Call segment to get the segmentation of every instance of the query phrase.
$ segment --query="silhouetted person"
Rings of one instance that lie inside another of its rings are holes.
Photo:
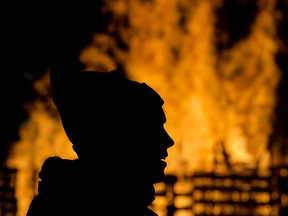
[[[162,107],[164,102],[157,92],[144,83],[129,80],[117,70],[109,72],[84,71],[84,65],[75,57],[71,57],[52,67],[50,75],[52,86],[54,90],[54,102],[59,112],[64,129],[78,156],[75,160],[63,159],[59,157],[50,157],[45,161],[39,174],[40,180],[37,194],[30,204],[27,216],[84,215],[150,216],[157,214],[148,208],[155,198],[154,184],[162,181],[165,176],[164,170],[166,166],[164,159],[168,156],[167,149],[174,145],[173,141],[164,128],[166,118]]]

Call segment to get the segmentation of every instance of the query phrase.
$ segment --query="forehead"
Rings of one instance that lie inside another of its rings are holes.
[[[159,113],[159,118],[164,124],[166,121],[166,116],[163,108],[161,108],[161,111]]]
[[[142,117],[143,121],[148,123],[160,125],[158,124],[164,124],[166,121],[166,116],[163,108],[159,106],[160,107],[155,107],[152,109],[144,109]]]

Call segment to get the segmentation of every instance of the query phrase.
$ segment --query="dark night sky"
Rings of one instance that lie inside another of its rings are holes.
[[[34,81],[45,72],[51,61],[52,56],[62,45],[64,41],[68,42],[75,39],[70,35],[77,35],[99,22],[98,11],[100,1],[78,1],[73,1],[66,5],[61,5],[54,0],[37,2],[31,1],[8,2],[1,6],[2,11],[1,38],[1,55],[2,57],[0,87],[1,106],[0,111],[1,118],[0,127],[0,160],[3,162],[9,146],[19,139],[18,134],[18,130],[21,125],[27,118],[27,112],[20,106],[25,102],[33,101],[36,96],[32,86]]]

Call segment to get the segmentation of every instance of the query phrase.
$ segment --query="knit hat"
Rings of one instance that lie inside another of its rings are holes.
[[[127,137],[131,140],[138,130],[145,125],[148,118],[158,118],[159,112],[155,113],[155,108],[160,109],[164,102],[157,92],[146,84],[127,79],[123,74],[116,70],[109,72],[81,71],[81,64],[74,64],[74,67],[60,68],[58,66],[57,70],[51,71],[51,83],[54,89],[54,102],[57,108],[61,118],[63,126],[68,137],[73,144],[77,154],[77,146],[85,145],[96,140],[103,143],[113,143],[119,140],[124,140],[128,144]]]

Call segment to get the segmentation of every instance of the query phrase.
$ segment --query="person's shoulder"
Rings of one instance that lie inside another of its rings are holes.
[[[44,162],[39,173],[40,180],[41,179],[51,179],[55,178],[59,179],[60,176],[62,176],[71,170],[74,170],[77,164],[77,158],[76,160],[64,159],[58,156],[49,156]]]
[[[45,194],[49,193],[53,194],[53,191],[62,190],[64,190],[65,187],[69,187],[72,182],[77,181],[78,175],[74,174],[78,172],[78,159],[73,160],[67,159],[63,159],[57,156],[52,156],[48,158],[44,161],[44,162],[39,173],[38,190],[39,193],[45,193]],[[73,177],[76,176],[77,178]]]

